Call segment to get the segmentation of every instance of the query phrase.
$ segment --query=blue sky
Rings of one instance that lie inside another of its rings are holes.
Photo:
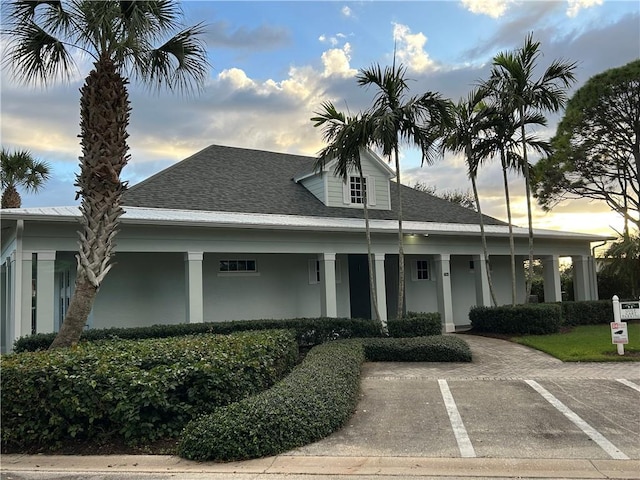
[[[361,89],[354,80],[358,70],[377,63],[383,66],[391,64],[395,46],[397,58],[407,66],[412,95],[432,90],[454,100],[466,95],[477,81],[486,78],[494,54],[519,47],[530,31],[542,46],[541,68],[558,58],[578,62],[576,89],[594,74],[640,58],[640,2],[632,1],[571,0],[567,1],[445,0],[441,1],[357,1],[242,1],[226,2],[192,1],[182,3],[187,25],[204,22],[211,69],[205,90],[196,98],[151,93],[133,83],[130,89],[132,108],[129,143],[132,159],[122,175],[133,184],[213,143],[312,156],[323,146],[321,134],[309,120],[324,101],[332,101],[340,109],[356,112],[370,105],[374,92]],[[56,84],[46,89],[17,85],[4,68],[1,75],[2,147],[26,149],[53,166],[53,178],[39,195],[23,195],[23,207],[76,204],[73,183],[80,153],[78,138],[78,91],[91,65],[86,59],[78,58],[79,71],[70,82]],[[610,225],[620,226],[605,206],[579,201],[562,204],[550,213],[536,211],[536,227],[611,234]],[[448,156],[432,166],[421,168],[418,153],[405,148],[402,161],[403,181],[411,185],[418,181],[442,190],[469,188],[460,158]],[[499,170],[491,165],[480,174],[479,185],[485,211],[498,218],[505,218]],[[520,179],[513,179],[515,224],[526,224]],[[559,115],[550,115],[548,128],[537,133],[544,138],[553,135]]]

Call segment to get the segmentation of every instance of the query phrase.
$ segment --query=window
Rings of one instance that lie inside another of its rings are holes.
[[[358,206],[363,206],[365,194],[366,193],[368,205],[371,206],[376,206],[375,181],[373,177],[350,176],[343,184],[343,202],[345,205]]]
[[[223,273],[240,272],[257,272],[256,264],[256,260],[220,260],[219,271]]]
[[[355,204],[364,204],[364,197],[367,185],[366,178],[362,178],[362,179],[358,176],[351,176],[349,181],[350,203]]]
[[[412,281],[430,280],[429,264],[429,260],[414,260],[412,263]]]
[[[321,279],[320,260],[309,260],[308,264],[309,268],[309,284],[316,284],[320,283]],[[341,265],[340,261],[336,260],[335,263],[335,272],[336,284],[342,284]]]

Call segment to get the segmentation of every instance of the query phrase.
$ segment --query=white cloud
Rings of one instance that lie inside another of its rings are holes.
[[[345,43],[342,49],[337,48],[325,51],[321,56],[324,67],[323,77],[328,77],[332,76],[349,77],[353,76],[357,73],[356,69],[351,68],[350,63],[350,57],[351,47],[349,43]]]
[[[515,1],[513,0],[461,0],[462,5],[471,12],[477,14],[483,14],[495,18],[499,18],[505,13],[509,5]]]
[[[422,33],[412,34],[410,28],[404,25],[394,23],[394,29],[393,34],[397,44],[396,56],[411,70],[418,72],[424,72],[435,66],[435,64],[424,49],[428,38]]]
[[[343,6],[341,10],[342,15],[346,17],[352,17],[353,15],[353,13],[350,7],[346,6]]]
[[[575,17],[581,9],[585,8],[589,8],[598,5],[602,5],[603,0],[567,0],[568,4],[567,12],[567,16],[571,17]]]

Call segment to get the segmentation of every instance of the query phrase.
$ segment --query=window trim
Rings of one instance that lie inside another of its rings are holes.
[[[343,182],[343,203],[354,208],[361,208],[364,206],[364,202],[359,203],[353,201],[351,185],[355,181],[360,182],[360,175],[349,175]],[[367,189],[367,206],[376,206],[375,177],[368,175],[363,175],[365,189]]]
[[[433,279],[431,262],[427,259],[421,258],[423,259],[418,259],[412,260],[411,265],[411,277],[412,281],[428,281]],[[426,278],[420,278],[420,272],[426,272]],[[419,268],[418,263],[424,262],[424,268]]]
[[[221,277],[228,276],[234,277],[241,276],[260,276],[260,273],[258,269],[257,261],[252,258],[220,258],[218,261],[218,271],[217,276]],[[236,270],[222,270],[223,262],[236,262],[236,266]],[[239,262],[245,262],[245,269],[239,270],[237,267],[239,266]],[[247,269],[246,266],[249,262],[253,262],[254,269]]]

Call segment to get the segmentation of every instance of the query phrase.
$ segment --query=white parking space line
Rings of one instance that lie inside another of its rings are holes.
[[[638,385],[632,382],[625,379],[616,379],[616,381],[625,385],[639,392],[640,392],[640,385]]]
[[[465,458],[476,458],[476,453],[470,440],[454,399],[449,388],[447,381],[443,379],[439,379],[438,381],[443,399],[445,404],[450,421],[458,446],[461,456]]]
[[[524,381],[535,390],[553,406],[562,413],[603,449],[608,454],[614,459],[627,460],[630,458],[625,454],[591,426],[543,387],[533,380],[526,380]]]

